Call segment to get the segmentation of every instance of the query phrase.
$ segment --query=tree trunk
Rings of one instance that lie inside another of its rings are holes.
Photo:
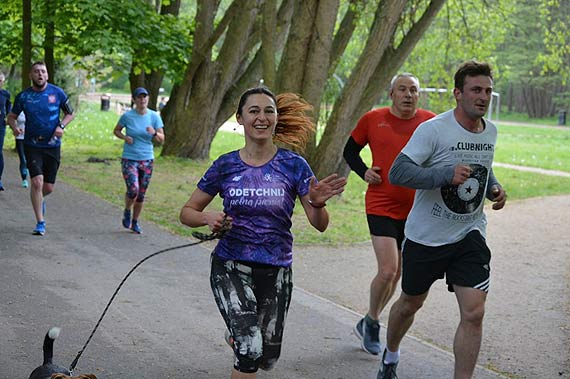
[[[261,0],[236,0],[231,3],[222,19],[215,28],[212,19],[220,2],[202,0],[198,2],[192,54],[183,81],[174,85],[169,102],[162,112],[167,137],[162,154],[199,159],[207,159],[211,142],[220,126],[234,111],[239,95],[244,89],[258,84],[262,77],[269,86],[273,83],[272,76],[276,73],[274,92],[280,93],[289,91],[299,93],[318,110],[328,78],[332,75],[359,18],[364,16],[361,5],[365,4],[365,0],[349,0],[350,7],[345,14],[338,30],[335,35],[335,25],[339,8],[339,0],[282,0],[276,18],[271,17],[275,12],[275,3]],[[317,151],[309,146],[309,159],[319,177],[329,174],[337,169],[342,158],[342,148],[347,137],[362,109],[371,107],[378,94],[401,65],[445,1],[432,0],[421,19],[410,29],[408,35],[396,38],[401,41],[397,49],[392,47],[396,26],[407,4],[406,0],[382,0],[377,8],[365,49],[334,107]],[[272,23],[276,24],[274,33],[266,28]],[[212,46],[218,46],[216,56],[212,52]],[[280,57],[280,62],[272,63],[275,57]],[[262,16],[256,21],[258,13]]]
[[[28,73],[30,73],[31,69],[32,49],[32,17],[31,0],[22,0],[22,9],[23,13],[22,22],[22,50],[23,48],[22,57],[22,77],[21,81],[22,91],[30,86],[30,81]]]
[[[509,83],[507,89],[507,93],[506,100],[508,112],[512,112],[513,108],[513,87],[512,83]]]
[[[54,84],[57,84],[56,76],[55,59],[54,55],[55,37],[55,24],[54,22],[55,18],[56,6],[54,1],[46,1],[45,4],[45,13],[44,17],[45,23],[44,55],[44,59],[49,76],[50,82]]]
[[[164,75],[159,71],[153,71],[148,74],[142,71],[137,74],[134,73],[134,68],[138,65],[134,61],[131,66],[131,70],[129,73],[129,78],[131,93],[138,87],[144,87],[149,93],[149,97],[148,108],[157,111],[157,106],[158,100],[160,87],[162,83]]]
[[[365,4],[366,0],[350,0],[349,2],[348,9],[344,15],[338,30],[334,37],[330,59],[331,61],[329,69],[329,75],[333,74],[352,36],[357,24],[358,16],[355,10],[361,7]]]
[[[358,89],[353,89],[348,96],[358,98],[359,102],[351,102],[342,97],[335,105],[320,143],[315,153],[309,160],[319,177],[325,176],[333,172],[346,176],[350,171],[342,156],[344,145],[359,118],[374,106],[380,93],[387,87],[391,79],[397,72],[431,24],[445,3],[445,0],[432,0],[427,8],[420,18],[408,31],[397,47],[393,47],[393,40],[390,40],[389,45],[382,48],[379,61],[373,66],[374,70],[367,81],[358,84]],[[389,31],[385,31],[389,36],[393,35],[395,24],[404,10],[402,4],[395,3],[392,12],[400,12],[388,18],[394,23]],[[386,17],[379,13],[376,17]],[[353,96],[356,92],[361,96]],[[383,26],[389,28],[388,24]],[[369,64],[373,64],[371,59]],[[335,114],[335,110],[340,113]]]
[[[342,159],[342,151],[346,137],[352,128],[352,116],[360,101],[360,96],[356,96],[367,86],[390,41],[406,2],[402,0],[387,0],[381,2],[376,12],[372,27],[363,52],[358,61],[355,68],[346,83],[339,98],[336,102],[318,147],[314,155],[310,158],[310,162],[317,177],[323,177],[329,175],[337,170]]]
[[[211,127],[215,122],[216,113],[207,111],[199,112],[192,111],[198,109],[207,110],[212,108],[211,97],[207,93],[215,89],[211,87],[198,88],[194,91],[200,91],[200,95],[197,94],[189,98],[189,103],[187,107],[174,107],[170,112],[172,121],[165,130],[166,137],[162,154],[202,160],[208,159],[212,141],[218,129]],[[203,66],[196,74],[201,75],[206,73],[208,68]],[[179,100],[174,93],[175,99],[171,98],[168,107],[173,100]]]
[[[276,4],[272,1],[266,1],[263,6],[262,11],[263,16],[262,20],[261,49],[264,85],[270,88],[274,88],[276,77],[276,67],[275,60],[276,54],[275,45],[276,35],[275,37],[276,14]]]
[[[314,19],[318,4],[318,0],[307,0],[301,2],[297,1],[292,19],[291,27],[280,63],[278,72],[280,73],[277,82],[277,87],[274,89],[278,92],[290,92],[301,93],[304,76],[304,69],[306,62],[311,38]]]
[[[316,12],[306,64],[304,68],[305,72],[303,80],[301,93],[306,100],[314,106],[314,113],[316,119],[319,115],[322,96],[329,76],[329,69],[331,62],[331,53],[333,41],[333,34],[339,6],[339,0],[320,0]]]
[[[175,110],[169,110],[167,136],[162,153],[166,155],[173,155],[195,159],[208,159],[211,143],[220,125],[216,121],[226,95],[232,89],[242,64],[243,57],[247,56],[246,46],[256,17],[260,10],[260,4],[253,0],[243,0],[241,10],[229,22],[223,45],[219,50],[216,61],[212,61],[209,57],[199,56],[201,63],[192,77],[187,77],[182,85],[177,88],[175,101],[177,106]],[[197,15],[197,26],[195,36],[195,46],[205,46],[214,32],[213,23],[213,12],[208,12],[214,4],[204,1],[199,4]]]

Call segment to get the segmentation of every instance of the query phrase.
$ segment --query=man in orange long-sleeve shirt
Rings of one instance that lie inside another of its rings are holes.
[[[419,124],[435,116],[433,112],[417,108],[420,87],[418,78],[411,73],[398,74],[392,79],[390,88],[391,106],[372,110],[366,113],[359,121],[345,145],[343,156],[349,165],[368,185],[365,198],[367,219],[378,266],[378,272],[371,282],[369,308],[365,317],[358,322],[354,329],[356,335],[361,341],[362,349],[371,354],[379,354],[381,350],[379,316],[387,303],[393,295],[401,273],[401,244],[404,238],[404,227],[407,216],[412,206],[415,190],[393,185],[388,181],[388,174],[394,160],[408,141],[412,134]],[[360,156],[360,151],[368,144],[372,154],[372,167],[368,168]]]

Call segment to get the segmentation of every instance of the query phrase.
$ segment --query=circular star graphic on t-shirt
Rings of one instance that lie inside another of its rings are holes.
[[[441,188],[441,195],[444,202],[448,209],[459,214],[466,214],[474,212],[480,205],[484,197],[484,191],[487,179],[487,175],[488,171],[486,167],[478,164],[470,164],[472,172],[466,182],[460,185],[448,185]]]
[[[466,182],[458,186],[457,190],[457,194],[461,200],[465,201],[469,201],[473,199],[477,195],[479,186],[479,182],[474,178],[468,178]]]

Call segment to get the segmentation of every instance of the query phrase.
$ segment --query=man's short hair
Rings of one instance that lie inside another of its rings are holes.
[[[32,71],[34,67],[38,65],[46,66],[47,67],[45,62],[43,61],[37,61],[33,63],[32,63],[31,67]]]
[[[474,60],[470,60],[465,62],[461,64],[454,76],[454,86],[461,91],[463,91],[466,76],[472,77],[482,75],[487,76],[493,79],[491,66],[485,62],[478,62]]]
[[[419,91],[420,87],[420,83],[418,77],[410,73],[400,73],[402,74],[398,74],[394,75],[390,82],[390,90],[393,90],[394,85],[397,80],[402,77],[409,77],[413,79],[417,82],[418,88]]]

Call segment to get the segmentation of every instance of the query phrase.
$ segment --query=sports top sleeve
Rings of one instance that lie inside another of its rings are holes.
[[[344,148],[343,152],[343,156],[345,160],[351,169],[360,177],[364,180],[365,173],[368,168],[362,159],[360,153],[364,147],[356,142],[353,136],[350,136],[347,141]]]
[[[221,192],[221,173],[220,169],[221,161],[221,157],[216,160],[213,163],[207,170],[199,181],[197,187],[204,192],[212,196],[216,196],[217,194]]]
[[[493,200],[495,196],[492,192],[493,186],[498,185],[496,186],[502,187],[498,180],[497,179],[492,168],[491,167],[490,171],[487,184],[486,198],[490,200]]]
[[[422,167],[418,165],[404,153],[400,153],[391,168],[389,174],[389,179],[392,184],[417,189],[431,189],[438,188],[450,183],[453,178],[454,170],[453,166],[448,166],[443,169],[439,168],[432,168]]]

